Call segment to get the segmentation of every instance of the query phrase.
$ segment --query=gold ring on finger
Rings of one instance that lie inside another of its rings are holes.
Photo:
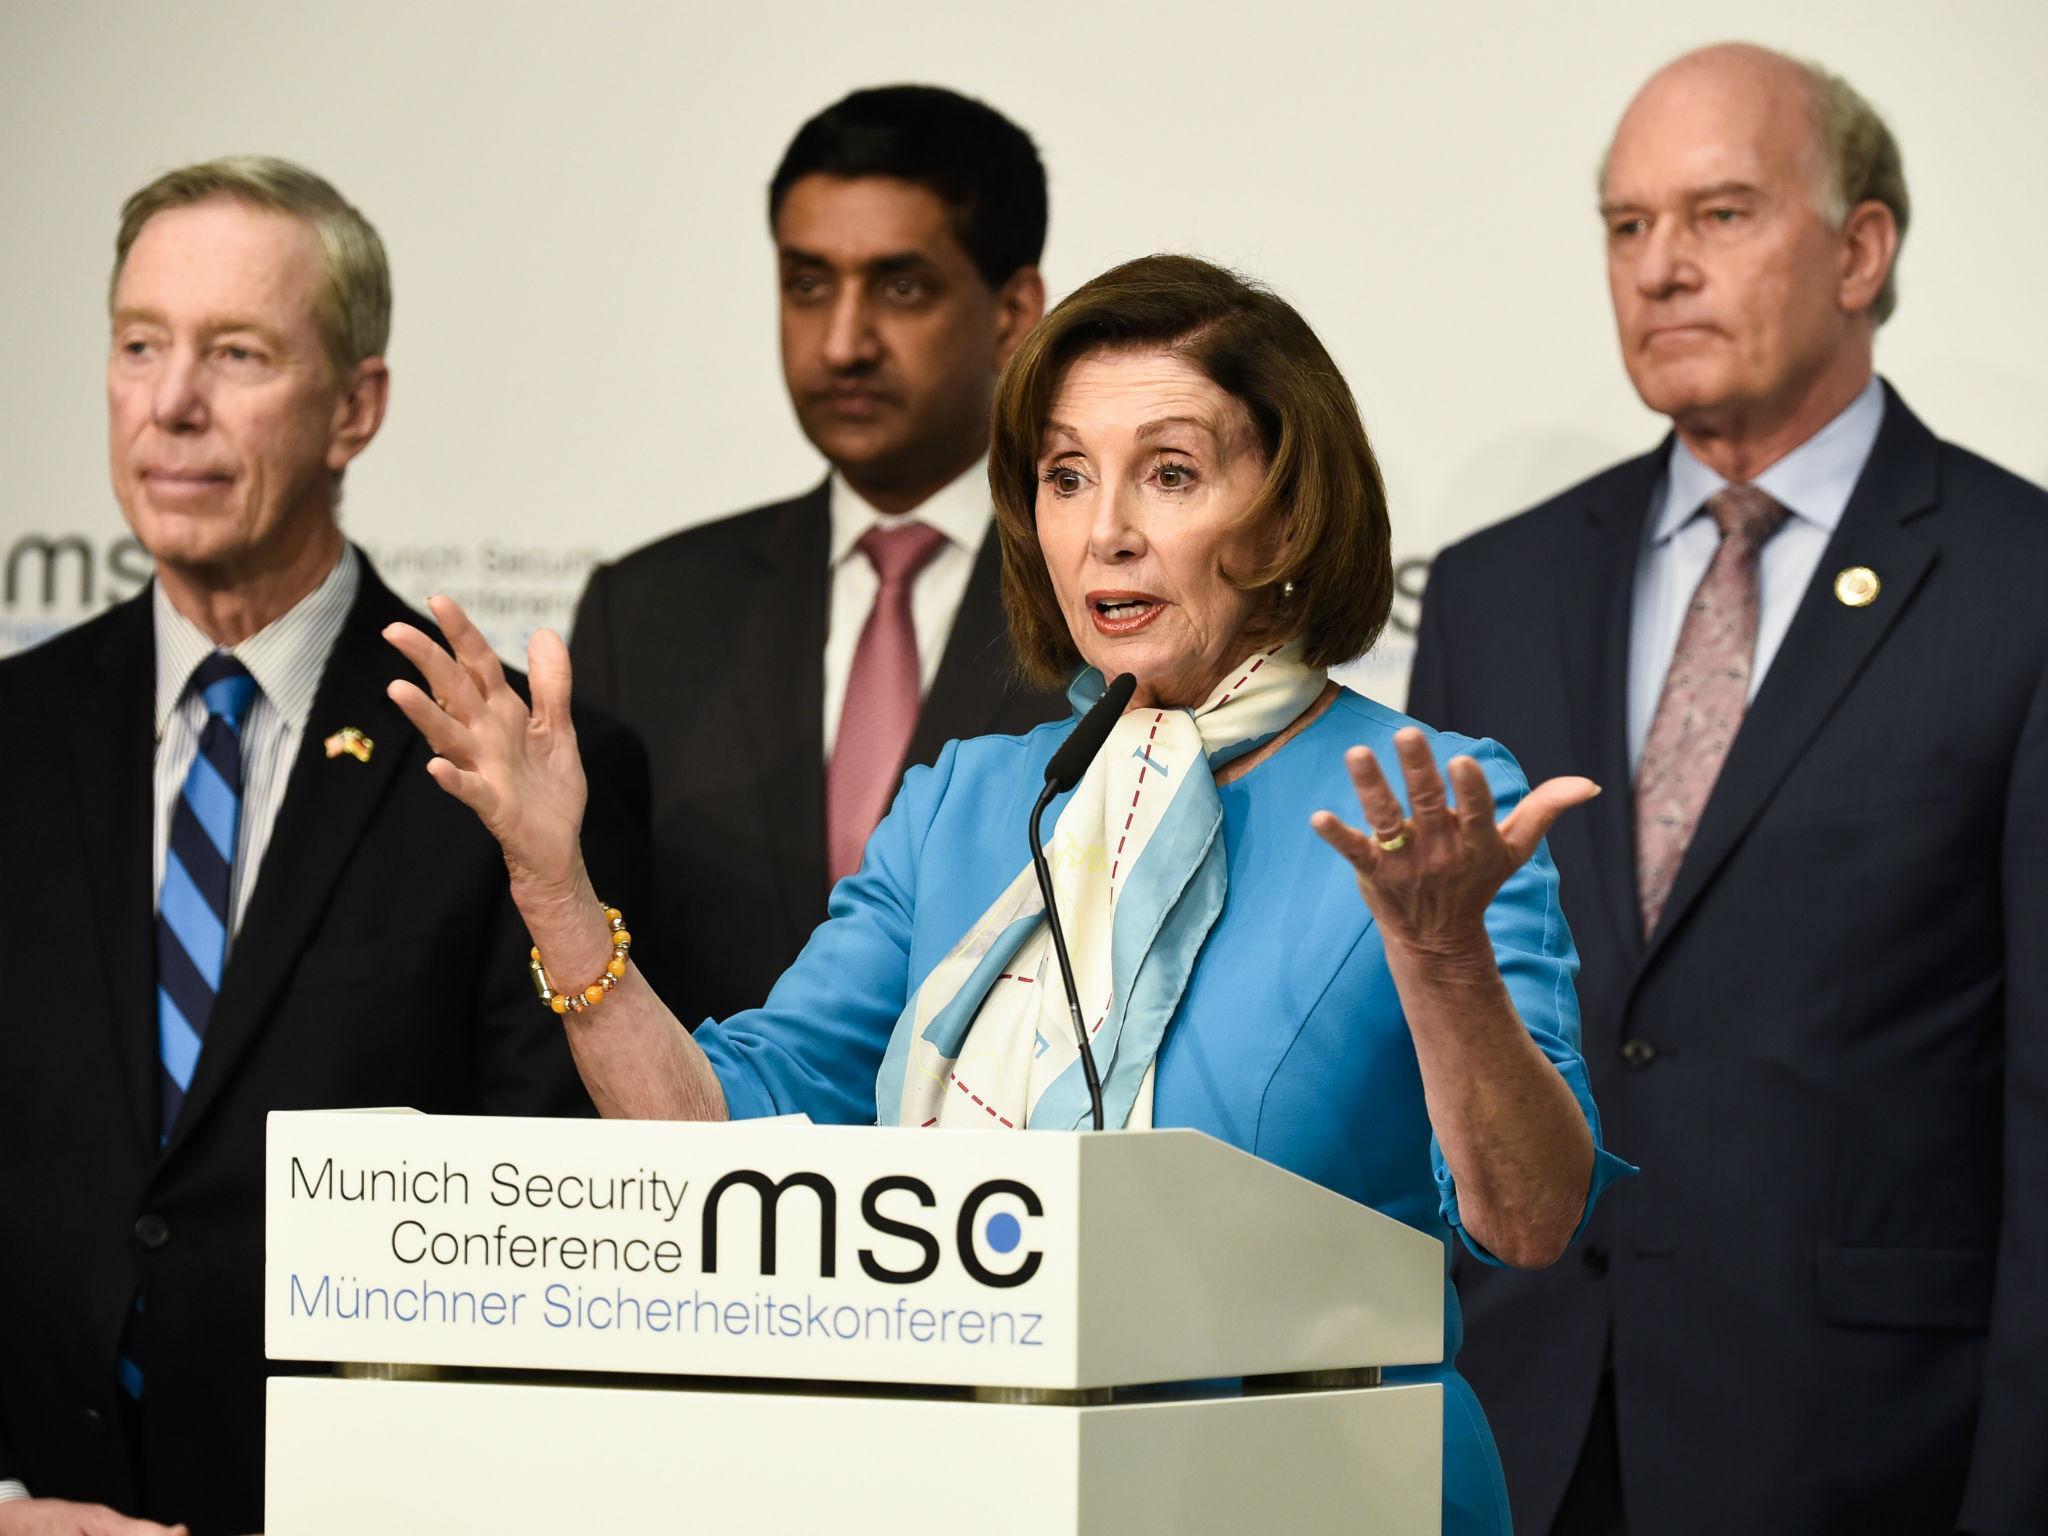
[[[1397,828],[1393,833],[1384,835],[1376,834],[1376,839],[1381,850],[1387,853],[1397,852],[1407,844],[1406,828]]]

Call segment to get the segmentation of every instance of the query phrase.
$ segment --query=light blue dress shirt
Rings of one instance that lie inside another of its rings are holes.
[[[1749,687],[1751,700],[1774,658],[1875,444],[1884,413],[1883,388],[1874,375],[1851,404],[1817,433],[1758,476],[1753,482],[1792,513],[1763,547],[1760,557],[1758,627]],[[1630,767],[1638,767],[1688,606],[1719,545],[1720,535],[1704,503],[1731,483],[1700,461],[1680,440],[1673,439],[1668,467],[1653,498],[1636,573],[1630,644],[1627,727]]]
[[[1307,822],[1320,807],[1359,819],[1342,754],[1363,743],[1389,764],[1405,717],[1346,690],[1328,711],[1266,761],[1220,789],[1229,882],[1224,907],[1201,950],[1156,1061],[1154,1124],[1196,1128],[1431,1234],[1447,1244],[1461,1227],[1455,1183],[1431,1132],[1412,1038],[1376,932],[1349,865],[1321,843]],[[696,1032],[736,1118],[802,1111],[819,1122],[874,1123],[877,1070],[905,1000],[1026,863],[1026,822],[1048,759],[1071,725],[1058,721],[1020,737],[984,737],[948,745],[933,768],[912,768],[893,807],[870,841],[861,870],[836,886],[825,922],[761,1007]],[[1558,873],[1543,849],[1504,884],[1486,915],[1499,966],[1522,1023],[1573,1091],[1599,1145],[1598,1121],[1578,1047],[1577,956],[1558,901]],[[1497,1456],[1478,1401],[1452,1365],[1462,1333],[1456,1295],[1446,1281],[1445,1364],[1389,1371],[1389,1379],[1441,1381],[1445,1389],[1445,1531],[1460,1536],[1505,1536],[1510,1522]],[[1469,751],[1482,767],[1503,815],[1528,789],[1511,756],[1496,744],[1430,732],[1438,759]],[[1586,1204],[1628,1165],[1599,1150]]]

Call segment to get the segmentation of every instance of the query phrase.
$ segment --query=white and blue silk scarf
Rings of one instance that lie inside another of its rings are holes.
[[[1150,1127],[1154,1062],[1200,951],[1225,902],[1227,862],[1214,770],[1270,740],[1306,711],[1327,685],[1326,671],[1305,665],[1299,640],[1253,655],[1196,709],[1140,707],[1124,713],[1058,817],[1046,850],[1078,990],[1102,1080],[1106,1127]],[[896,1023],[877,1080],[878,1118],[904,1126],[1076,1129],[1092,1123],[1084,1073],[1034,871],[1029,862],[917,988]],[[1091,668],[1069,690],[1078,718],[1106,686]]]

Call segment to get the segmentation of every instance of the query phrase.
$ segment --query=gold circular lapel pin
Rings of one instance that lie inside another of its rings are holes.
[[[1853,608],[1867,607],[1876,599],[1880,590],[1880,580],[1873,570],[1865,566],[1854,566],[1843,569],[1835,578],[1834,591],[1837,600],[1844,605]]]

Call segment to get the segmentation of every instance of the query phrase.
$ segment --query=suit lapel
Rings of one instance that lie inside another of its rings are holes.
[[[774,594],[774,601],[752,603],[736,631],[747,636],[747,676],[758,679],[763,693],[745,713],[754,744],[749,760],[760,765],[760,813],[773,851],[775,881],[792,935],[807,935],[821,917],[827,885],[823,724],[825,647],[830,598],[830,518],[827,481],[763,521],[750,552],[762,571],[759,587]]]
[[[933,684],[921,708],[906,760],[908,764],[931,764],[947,741],[982,734],[992,727],[1019,681],[1014,669],[1002,607],[1000,586],[1001,560],[1000,539],[992,527],[984,537]]]
[[[98,963],[88,968],[98,973],[106,1008],[103,1025],[111,1031],[122,1069],[129,1124],[138,1146],[154,1151],[158,1128],[158,1072],[154,993],[153,790],[155,679],[151,586],[110,615],[94,679],[69,701],[70,723],[64,734],[71,750],[79,809],[77,822],[87,853],[84,875],[93,903]],[[79,994],[81,1001],[96,995],[90,986]]]
[[[1636,893],[1632,772],[1627,743],[1627,706],[1635,573],[1650,501],[1668,460],[1669,438],[1654,451],[1621,467],[1604,485],[1602,497],[1587,508],[1585,544],[1575,557],[1560,563],[1557,578],[1563,586],[1557,606],[1573,735],[1583,770],[1607,791],[1574,814],[1584,816],[1595,853],[1591,866],[1602,886],[1602,900],[1625,955],[1637,954],[1643,941]]]
[[[373,814],[403,768],[418,771],[425,750],[416,731],[384,694],[389,680],[412,669],[381,637],[380,630],[395,619],[426,625],[387,589],[364,558],[359,595],[327,661],[240,931],[236,936],[190,1091],[174,1129],[170,1150],[174,1152],[206,1114],[262,1026],[324,915]],[[347,754],[329,759],[324,750],[325,737],[352,724],[374,743],[367,763]]]
[[[1706,805],[1645,958],[1648,964],[1713,878],[1913,597],[1938,554],[1938,542],[1919,517],[1939,502],[1938,444],[1887,385],[1885,416],[1877,441],[1766,678],[1746,714]],[[1868,566],[1880,577],[1880,593],[1867,607],[1849,608],[1834,597],[1836,573],[1853,566]]]

